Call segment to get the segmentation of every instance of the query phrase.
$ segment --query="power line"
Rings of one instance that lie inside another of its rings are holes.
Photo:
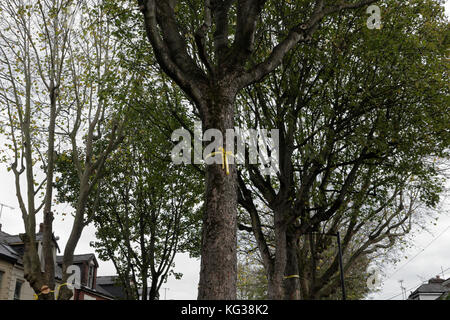
[[[405,289],[405,292],[415,288],[424,282],[422,280],[420,283],[411,287],[407,289]],[[395,298],[404,293],[402,292],[400,293],[395,295],[385,300],[390,300]],[[446,271],[450,270],[450,268],[446,268],[448,269],[442,271],[442,272],[446,272]]]
[[[410,291],[410,290],[415,288],[424,282],[422,280],[420,283],[411,287],[407,289],[405,289],[405,292]],[[387,299],[382,299],[385,300],[391,300],[403,294],[403,290],[402,292],[391,297]],[[450,268],[448,268],[442,271],[440,272],[444,273],[449,270],[450,270]]]
[[[422,253],[429,247],[439,238],[447,231],[450,229],[450,224],[448,227],[443,230],[440,234],[433,239],[420,251],[408,261],[403,265],[391,274],[386,280],[388,280],[392,278],[398,271],[402,269],[418,256]],[[389,300],[393,299],[401,295],[403,292],[400,293],[395,295],[390,298],[386,299]],[[419,285],[423,283],[422,281],[421,283],[405,290],[406,291],[413,289]],[[441,273],[443,273],[449,270],[450,270],[450,268],[445,269],[447,270],[442,270],[442,266],[441,268]]]
[[[399,268],[392,273],[386,280],[388,280],[400,270],[402,269],[412,261],[418,256],[422,253],[430,246],[447,231],[450,230],[450,224],[448,227],[443,230],[440,234],[431,241],[420,251],[404,264]]]
[[[402,292],[398,294],[387,299],[382,299],[385,300],[391,300],[403,294],[403,290]],[[418,286],[416,285],[412,287],[404,290],[406,291],[406,292],[411,290],[412,289],[413,289]]]

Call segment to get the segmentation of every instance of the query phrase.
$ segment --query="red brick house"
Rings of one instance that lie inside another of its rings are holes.
[[[98,263],[94,254],[88,254],[74,255],[73,264],[79,267],[81,272],[81,284],[80,289],[74,289],[74,293],[73,300],[114,300],[115,298],[111,293],[106,290],[99,284],[97,284],[97,277]],[[59,267],[62,267],[62,256],[57,256],[57,263]]]
[[[18,235],[11,235],[1,230],[1,223],[0,226],[0,300],[31,300],[35,299],[34,292],[27,282],[24,277],[23,263],[22,258],[24,250],[24,244]],[[121,286],[117,284],[117,276],[97,277],[97,271],[99,266],[94,253],[74,255],[73,264],[80,268],[80,280],[81,284],[79,289],[74,288],[74,294],[71,300],[107,300],[124,299],[126,296]],[[62,263],[63,257],[55,255],[59,249],[57,243],[58,238],[53,236],[54,244],[54,255],[56,259],[55,274],[56,285],[60,285],[62,278]],[[36,243],[41,261],[43,261],[42,254],[42,223],[39,231],[36,235]]]

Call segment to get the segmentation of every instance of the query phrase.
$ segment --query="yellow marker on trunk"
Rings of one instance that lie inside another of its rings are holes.
[[[226,151],[223,147],[219,147],[219,152],[214,152],[208,155],[205,159],[205,160],[209,157],[214,156],[219,154],[222,155],[222,169],[226,169],[226,174],[229,175],[229,166],[227,158],[227,156],[231,156],[234,157],[233,153],[230,151]]]

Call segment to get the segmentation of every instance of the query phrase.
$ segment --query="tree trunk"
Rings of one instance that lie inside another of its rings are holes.
[[[149,296],[149,300],[152,301],[157,300],[159,296],[158,285],[159,279],[158,277],[154,277],[152,276],[150,291]]]
[[[274,213],[274,220],[276,249],[275,254],[274,269],[273,273],[268,280],[268,293],[269,299],[274,300],[282,300],[284,297],[284,280],[286,265],[287,256],[286,247],[286,225],[283,217],[284,211],[276,209]]]
[[[141,300],[145,300],[143,301],[149,300],[148,287],[147,280],[147,276],[143,277],[142,295],[142,296]],[[154,300],[152,298],[152,291],[150,291],[150,300]],[[152,290],[153,288],[153,284],[151,288]]]
[[[202,245],[201,256],[201,267],[198,296],[198,300],[236,299],[237,251],[237,176],[234,165],[229,165],[229,176],[220,164],[213,164],[206,167],[205,211],[203,217]],[[203,129],[217,129],[221,131],[225,140],[225,130],[234,128],[234,101],[236,93],[230,90],[211,90],[211,99],[206,103],[208,112],[203,117]],[[226,148],[225,141],[223,147]]]
[[[74,253],[77,245],[82,233],[84,226],[84,214],[87,200],[89,194],[88,189],[88,185],[85,180],[89,179],[89,175],[85,174],[82,179],[81,184],[84,188],[81,188],[74,219],[72,230],[68,240],[65,248],[63,257],[62,274],[62,283],[66,283],[70,274],[67,274],[67,268],[73,264]],[[71,290],[65,286],[61,286],[58,297],[58,300],[69,300],[73,294]]]
[[[57,90],[53,80],[51,80],[50,97],[50,123],[48,129],[49,134],[48,143],[48,149],[47,153],[48,161],[46,171],[47,182],[45,196],[43,227],[42,253],[44,260],[44,276],[46,284],[53,292],[55,289],[55,264],[53,252],[54,248],[53,237],[53,221],[54,219],[52,211],[53,187],[53,183],[55,159],[55,132],[56,120],[57,98]],[[55,296],[51,291],[48,295],[54,300]]]
[[[288,231],[286,237],[286,249],[287,255],[286,260],[286,271],[285,273],[287,277],[284,282],[284,287],[285,293],[284,300],[300,300],[300,289],[299,268],[297,252],[297,240],[295,234],[289,230]]]
[[[20,237],[24,244],[24,253],[23,257],[24,273],[25,278],[38,296],[38,300],[52,300],[54,295],[48,294],[39,294],[42,287],[45,283],[42,272],[41,273],[40,263],[35,240],[27,234],[21,234]]]

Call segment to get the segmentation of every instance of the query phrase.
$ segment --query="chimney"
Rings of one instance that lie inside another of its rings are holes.
[[[440,278],[439,274],[438,276],[437,274],[436,278],[434,278],[430,279],[428,283],[430,284],[435,283],[441,284],[441,283],[445,282],[445,280]]]
[[[44,223],[40,223],[39,226],[39,232],[37,233],[43,233],[44,227]]]
[[[0,232],[2,228],[2,224],[0,222]]]

